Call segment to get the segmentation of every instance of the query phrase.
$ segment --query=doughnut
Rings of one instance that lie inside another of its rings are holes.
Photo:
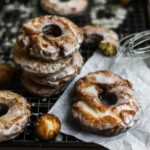
[[[57,87],[57,86],[61,85],[61,84],[69,81],[78,74],[79,74],[80,71],[82,67],[83,63],[83,59],[80,53],[78,52],[76,52],[73,57],[71,63],[62,70],[61,70],[57,73],[52,74],[47,76],[41,77],[43,76],[38,76],[30,74],[26,72],[23,73],[23,76],[28,76],[30,79],[38,84],[44,85],[47,86],[53,86]]]
[[[80,46],[83,40],[83,36],[81,31],[80,30],[74,23],[67,19],[62,17],[54,16],[42,16],[40,17],[34,18],[27,22],[23,24],[23,26],[17,39],[17,43],[23,52],[33,57],[38,58],[45,60],[57,60],[61,58],[62,57],[66,57],[70,56],[79,49]]]
[[[8,64],[2,64],[4,65],[0,65],[0,86],[3,86],[10,85],[14,79],[16,74],[17,74],[17,72],[12,65]]]
[[[85,10],[86,9],[88,4],[88,0],[42,0],[41,3],[42,6],[44,10],[51,14],[66,16],[70,16],[73,15],[73,16],[82,14],[83,10],[84,12]]]
[[[49,61],[49,62],[38,59],[37,59],[30,57],[29,57],[23,53],[20,49],[20,48],[16,43],[13,47],[12,52],[12,54],[14,61],[21,69],[26,71],[30,73],[37,74],[47,74],[54,73],[58,71],[66,66],[71,62],[71,57],[69,57],[55,61]]]
[[[87,25],[83,27],[82,26],[82,30],[84,35],[84,44],[91,45],[96,45],[96,47],[99,47],[102,53],[107,56],[111,56],[116,55],[117,51],[117,48],[119,41],[118,35],[113,31],[106,28],[102,26],[98,25]]]
[[[112,4],[103,4],[103,5],[99,3],[98,2],[94,8],[93,6],[90,13],[91,19],[92,24],[99,24],[108,28],[114,29],[118,28],[122,23],[123,25],[123,23],[126,18],[128,13],[127,9],[121,6],[122,5]]]
[[[66,88],[67,84],[68,83],[62,84],[60,84],[60,85],[56,87],[50,86],[45,86],[37,83],[33,81],[27,76],[22,76],[21,79],[21,81],[26,90],[28,91],[32,94],[37,95],[42,97],[45,96],[43,97],[48,97],[54,94],[57,94],[61,92]]]
[[[40,137],[42,139],[47,140],[51,139],[55,136],[59,134],[61,126],[61,123],[57,117],[51,114],[42,114],[37,120],[35,124],[35,132],[39,138]]]
[[[0,142],[6,141],[14,138],[20,134],[26,126],[29,120],[30,116],[30,107],[26,99],[23,97],[19,95],[9,91],[2,91],[1,89],[0,94]]]
[[[91,73],[84,77],[78,80],[75,85],[75,91],[76,95],[74,105],[73,103],[72,114],[74,119],[82,128],[95,133],[107,136],[112,136],[120,133],[133,126],[137,121],[139,117],[139,106],[140,108],[138,97],[130,82],[111,72],[104,70],[102,71],[98,71],[94,73]]]

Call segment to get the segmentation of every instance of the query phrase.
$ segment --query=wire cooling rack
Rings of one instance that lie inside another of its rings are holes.
[[[63,147],[68,148],[76,147],[78,149],[82,147],[84,149],[90,148],[99,149],[105,149],[93,144],[87,144],[82,142],[71,136],[66,135],[61,133],[55,138],[49,141],[42,141],[38,139],[35,135],[33,126],[39,114],[47,113],[48,111],[54,104],[60,96],[61,94],[46,98],[42,98],[34,96],[29,93],[25,91],[17,77],[15,83],[9,87],[2,88],[9,90],[19,93],[27,98],[31,105],[31,111],[32,113],[30,121],[25,129],[23,133],[22,133],[16,138],[10,141],[6,142],[0,144],[0,149],[15,149],[19,148],[24,149],[28,147],[30,149],[35,149],[33,148],[39,149],[42,147],[46,149]],[[12,63],[11,49],[12,45],[15,41],[16,37],[23,22],[28,19],[46,14],[41,8],[39,0],[1,0],[0,3],[0,64],[7,63]],[[127,16],[123,23],[115,30],[119,34],[120,38],[129,34],[142,31],[148,29],[148,15],[146,7],[147,1],[145,0],[133,0],[129,5],[123,6],[127,11]],[[85,13],[79,17],[70,17],[70,19],[74,21],[77,25],[82,26],[92,23],[90,13],[92,8],[97,6],[94,0],[89,0],[89,6]],[[81,51],[85,61],[92,55],[93,51],[87,49]],[[106,14],[100,13],[102,14],[96,14],[100,17],[104,17]],[[111,16],[107,16],[108,18]]]

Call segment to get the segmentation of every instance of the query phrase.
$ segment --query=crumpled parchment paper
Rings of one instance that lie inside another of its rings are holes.
[[[129,60],[124,58],[116,57],[106,57],[102,56],[99,52],[95,52],[91,58],[86,62],[81,72],[81,74],[76,77],[69,85],[65,91],[52,108],[49,112],[57,116],[60,120],[62,125],[61,132],[75,137],[83,141],[88,142],[93,142],[102,145],[107,148],[113,150],[150,150],[150,59],[145,61],[143,60]],[[138,94],[140,100],[141,108],[140,118],[138,122],[135,126],[123,133],[117,136],[111,137],[103,137],[83,130],[79,127],[75,125],[72,120],[71,114],[71,110],[73,99],[73,93],[74,85],[75,81],[91,72],[99,71],[97,70],[109,70],[132,82],[134,88]]]

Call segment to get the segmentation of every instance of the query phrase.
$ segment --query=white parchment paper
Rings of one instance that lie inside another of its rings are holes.
[[[129,60],[122,58],[115,57],[111,58],[103,56],[96,51],[91,58],[87,61],[82,70],[80,75],[79,75],[70,83],[68,87],[49,112],[57,116],[60,119],[62,126],[60,131],[66,134],[71,135],[83,141],[88,142],[93,142],[102,145],[107,148],[113,150],[150,150],[150,60],[145,61],[141,60]],[[125,79],[127,79],[132,82],[134,88],[138,94],[140,100],[141,108],[141,112],[140,121],[132,128],[121,134],[117,136],[111,137],[103,137],[83,130],[77,126],[75,126],[72,120],[71,114],[71,110],[73,99],[73,90],[75,81],[91,72],[94,72],[100,70],[105,70],[109,70],[121,76]]]

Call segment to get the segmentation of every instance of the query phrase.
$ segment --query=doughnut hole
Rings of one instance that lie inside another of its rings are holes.
[[[54,37],[58,37],[62,35],[62,31],[60,27],[59,26],[54,24],[49,24],[51,25],[47,25],[43,27],[42,32],[47,35],[50,36]]]
[[[111,43],[100,43],[99,46],[100,49],[103,54],[107,56],[112,56],[116,55],[117,51],[117,50],[115,46],[110,44]]]
[[[51,114],[42,114],[37,120],[35,124],[35,132],[39,138],[46,140],[51,139],[57,135],[59,134],[61,126],[61,123],[58,118]]]
[[[9,107],[8,106],[4,104],[0,104],[0,117],[4,115],[8,112]]]
[[[101,102],[105,105],[115,105],[116,104],[118,100],[116,94],[112,93],[110,93],[104,88],[103,87],[103,92],[99,94],[99,98]]]
[[[99,44],[103,39],[103,37],[99,35],[95,34],[92,34],[88,36],[87,35],[87,39],[85,43],[82,44],[84,45],[82,45],[84,49],[88,49],[87,48],[92,50],[96,50],[98,48]]]
[[[9,85],[7,86],[11,85],[11,84],[15,79],[16,74],[17,76],[17,70],[15,70],[15,69],[12,65],[8,64],[2,64],[4,65],[0,65],[0,87],[6,86]]]
[[[107,11],[102,10],[98,10],[97,14],[97,18],[110,18],[115,16],[111,13],[112,12],[107,10]]]

